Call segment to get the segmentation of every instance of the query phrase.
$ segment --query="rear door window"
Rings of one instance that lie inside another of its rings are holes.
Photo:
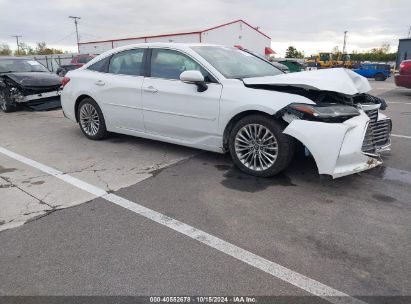
[[[140,76],[144,76],[144,64],[143,60],[144,56],[144,49],[132,49],[134,50],[129,50],[117,53],[113,55],[111,59],[109,64],[108,73],[115,74],[125,75]]]

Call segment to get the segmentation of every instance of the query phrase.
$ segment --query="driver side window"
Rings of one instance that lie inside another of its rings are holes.
[[[196,62],[187,56],[179,52],[171,50],[163,49],[153,49],[151,59],[151,77],[167,79],[180,79],[180,74],[185,71],[193,70],[197,70],[201,72],[205,78],[206,82],[215,82],[214,78],[203,68]]]

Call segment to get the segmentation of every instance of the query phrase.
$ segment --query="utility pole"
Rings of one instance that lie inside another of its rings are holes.
[[[344,35],[343,50],[343,54],[345,54],[346,50],[347,35],[347,32],[349,31],[344,31]]]
[[[13,35],[10,37],[15,37],[16,38],[17,48],[17,54],[19,54],[19,38],[23,36],[21,35]]]
[[[73,16],[69,16],[69,18],[73,19],[75,24],[76,34],[77,40],[78,52],[80,53],[79,45],[79,41],[78,26],[78,21],[76,20],[81,19],[81,17]]]
[[[406,37],[410,38],[411,36],[411,26],[409,27],[408,36]]]

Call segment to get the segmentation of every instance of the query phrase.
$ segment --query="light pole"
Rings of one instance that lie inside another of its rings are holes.
[[[76,20],[81,19],[81,17],[73,16],[69,16],[69,18],[73,19],[75,24],[76,33],[77,43],[78,49],[78,53],[80,53],[79,45],[79,41],[78,26],[78,21]]]
[[[347,32],[349,31],[344,31],[344,35],[343,50],[343,54],[345,54],[346,48],[347,36]]]
[[[16,38],[17,48],[17,55],[19,55],[19,38],[23,36],[21,35],[13,35],[10,37],[15,37]]]

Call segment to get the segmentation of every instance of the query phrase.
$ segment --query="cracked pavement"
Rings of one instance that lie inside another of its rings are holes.
[[[61,110],[46,112],[17,112],[8,114],[0,113],[1,129],[0,138],[1,146],[39,162],[44,163],[65,173],[78,178],[107,191],[115,191],[139,182],[151,176],[155,172],[199,153],[200,151],[153,141],[120,135],[112,135],[109,139],[102,141],[90,141],[83,136],[77,125],[64,118]],[[19,226],[29,220],[50,213],[57,209],[61,209],[77,205],[89,201],[94,198],[91,194],[85,192],[63,182],[42,172],[0,155],[0,206],[3,210],[0,214],[0,231]]]

